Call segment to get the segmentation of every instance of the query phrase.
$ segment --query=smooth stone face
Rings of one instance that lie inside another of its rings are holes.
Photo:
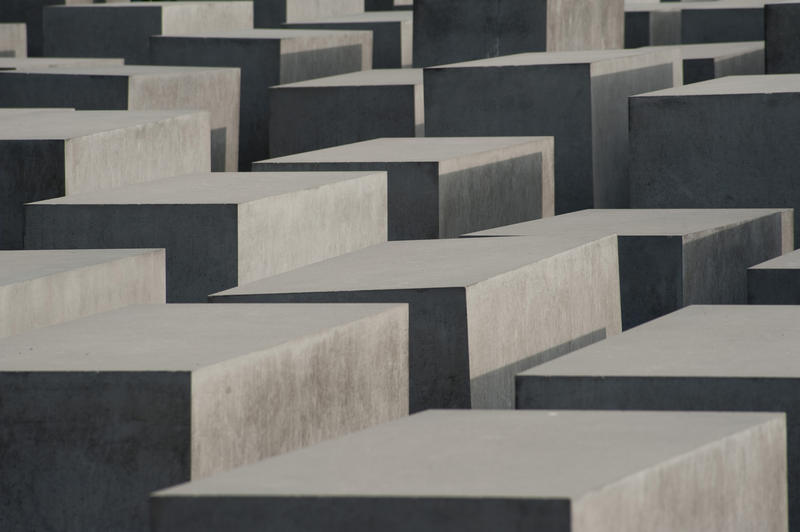
[[[212,530],[232,526],[241,531],[258,530],[265,522],[285,531],[376,530],[466,531],[497,530],[628,532],[662,526],[670,530],[786,530],[785,429],[783,416],[772,414],[572,412],[563,411],[527,412],[430,411],[316,446],[153,494],[152,501],[154,531]]]
[[[795,251],[762,263],[749,268],[747,273],[748,291],[748,303],[760,305],[775,304],[796,305],[800,304],[800,251]]]
[[[794,73],[800,73],[800,36],[796,30],[800,16],[800,2],[794,1],[774,1],[766,2],[765,12],[766,73],[771,74]]]
[[[0,23],[0,57],[25,58],[27,55],[27,48],[26,25],[23,23]]]
[[[334,1],[326,0],[253,0],[254,12],[254,27],[259,28],[274,28],[279,27],[286,22],[304,21],[360,13],[364,12],[365,0],[338,0]]]

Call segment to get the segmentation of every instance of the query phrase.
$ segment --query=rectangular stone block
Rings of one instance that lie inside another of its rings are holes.
[[[455,237],[466,232],[552,215],[553,138],[383,138],[261,161],[253,165],[253,171],[343,171],[383,170],[388,172],[388,236],[390,240],[422,239]]]
[[[93,530],[138,531],[149,529],[148,496],[151,491],[206,476],[403,416],[408,413],[408,317],[406,305],[145,305],[129,307],[0,340],[0,437],[4,447],[0,459],[0,526],[5,531],[48,530],[80,531]]]
[[[254,27],[259,28],[276,28],[287,22],[304,21],[363,12],[365,0],[253,0],[254,12]]]
[[[681,4],[661,3],[657,2],[625,2],[624,9],[625,38],[624,43],[624,48],[635,48],[658,45],[676,45],[681,43]]]
[[[766,73],[770,74],[793,73],[800,73],[800,36],[796,30],[800,21],[800,3],[796,0],[787,0],[781,1],[771,0],[765,4],[765,37],[766,59]]]
[[[153,180],[163,177],[191,172],[209,171],[209,122],[207,113],[182,111],[58,111],[54,110],[17,114],[4,117],[0,125],[0,231],[0,249],[22,248],[24,226],[23,207],[25,203]]]
[[[425,129],[428,136],[546,135],[555,137],[555,211],[561,213],[593,207],[604,208],[629,206],[627,96],[681,84],[680,56],[676,50],[649,51],[598,51],[522,54],[424,69]]]
[[[56,58],[34,57],[0,57],[0,69],[5,70],[19,70],[34,69],[44,67],[50,67],[52,68],[66,66],[120,66],[124,64],[122,58]]]
[[[517,377],[517,408],[603,410],[768,411],[786,413],[788,461],[789,526],[796,530],[800,513],[800,413],[798,408],[800,367],[797,356],[800,316],[800,308],[791,306],[717,306],[689,307],[602,342],[532,369]]]
[[[449,532],[466,531],[609,532],[655,530],[702,530],[711,532],[786,531],[786,422],[781,414],[572,412],[433,412],[428,412],[202,480],[158,492],[151,498],[154,532],[198,532],[232,528],[247,532],[263,529],[265,523],[287,532],[402,530]]]
[[[128,250],[110,249],[106,250],[58,250],[0,251],[0,338],[23,333],[27,331],[72,320],[134,304],[165,303],[165,255],[163,250]]]
[[[209,294],[386,241],[387,229],[385,172],[309,173],[210,173],[186,175],[110,190],[76,195],[26,205],[26,248],[47,248],[161,247],[167,252],[167,299],[171,302],[204,302]]]
[[[0,57],[11,57],[22,58],[27,57],[27,48],[26,25],[23,23],[0,23]]]
[[[383,69],[363,71],[271,87],[269,93],[271,110],[269,128],[272,133],[269,138],[269,153],[272,158],[383,137],[424,137],[423,73],[421,69]]]
[[[73,107],[80,110],[132,110],[139,111],[176,109],[181,110],[204,110],[210,113],[211,140],[211,167],[213,171],[236,170],[239,144],[240,75],[238,69],[144,66],[117,66],[77,64],[70,66],[61,66],[57,70],[43,66],[26,66],[15,71],[0,73],[0,107]]]
[[[513,406],[513,375],[521,369],[620,331],[619,282],[616,237],[609,237],[588,243],[570,235],[562,237],[545,236],[514,239],[485,238],[389,242],[222,292],[209,298],[213,302],[409,302],[410,324],[410,403],[412,412],[432,408],[492,408]]]
[[[149,39],[151,35],[172,34],[189,34],[197,32],[239,30],[253,28],[253,1],[166,1],[161,2],[135,2],[123,4],[101,4],[47,7],[43,12],[44,41],[43,49],[46,56],[123,57],[128,64],[147,64],[149,57]]]
[[[681,53],[683,68],[683,83],[688,84],[733,75],[761,75],[765,74],[764,41],[742,42],[674,45]]]
[[[585,2],[578,0],[541,0],[533,2],[526,0],[414,0],[414,67],[424,67],[529,52],[606,49],[622,48],[624,40],[624,0],[606,0],[602,2]]]
[[[368,32],[359,31],[282,30],[250,29],[244,31],[207,33],[177,36],[168,35],[151,38],[151,60],[152,64],[218,67],[238,67],[241,71],[241,96],[239,141],[240,145],[239,170],[249,169],[252,162],[268,157],[269,127],[271,108],[267,94],[271,86],[366,69],[371,66],[372,38]]]
[[[795,251],[751,267],[747,272],[748,303],[759,305],[773,304],[794,305],[800,305],[800,251]]]
[[[795,140],[800,122],[800,75],[733,76],[635,96],[630,99],[631,206],[639,208],[677,208],[800,207],[800,190],[796,185],[797,148]],[[795,218],[795,247],[800,242],[799,219]]]

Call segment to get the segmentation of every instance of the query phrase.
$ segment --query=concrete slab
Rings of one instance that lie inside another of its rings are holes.
[[[770,74],[793,73],[800,73],[800,38],[796,30],[800,16],[800,2],[794,0],[777,1],[773,0],[766,3],[765,12],[766,73]]]
[[[146,64],[149,58],[149,39],[151,35],[170,34],[189,34],[195,32],[249,29],[253,27],[253,1],[160,1],[156,2],[137,2],[122,4],[100,4],[47,7],[43,11],[44,42],[43,47],[45,56],[123,57],[128,64]],[[83,31],[73,31],[79,26]]]
[[[765,74],[764,41],[749,42],[715,43],[680,45],[674,45],[680,52],[683,63],[683,84],[688,84],[733,75],[761,75]],[[648,49],[663,47],[648,47]]]
[[[210,112],[211,142],[211,167],[213,171],[236,170],[239,140],[240,73],[235,69],[186,67],[81,65],[61,66],[57,70],[40,66],[26,66],[13,71],[0,73],[0,99],[0,107],[73,107],[80,110],[204,110]]]
[[[377,11],[400,10],[413,10],[413,0],[365,0],[365,11]]]
[[[631,206],[639,208],[677,208],[800,207],[800,194],[796,186],[796,146],[793,140],[800,135],[800,75],[733,76],[635,96],[630,99]],[[799,219],[795,219],[795,247],[800,243]]]
[[[365,69],[371,67],[372,37],[368,32],[356,31],[285,30],[250,29],[238,31],[200,33],[180,36],[168,35],[151,38],[151,62],[160,65],[188,65],[214,67],[238,67],[241,71],[241,96],[239,141],[240,145],[239,170],[249,169],[252,162],[270,156],[267,150],[270,142],[269,127],[271,108],[267,93],[270,86]]]
[[[433,412],[428,412],[199,481],[158,492],[151,498],[154,532],[204,531],[230,527],[243,531],[257,530],[267,522],[284,531],[376,530],[462,531],[493,530],[503,532],[522,530],[600,532],[646,530],[662,527],[667,530],[745,531],[752,529],[780,532],[786,531],[785,428],[783,416],[774,414],[571,412]]]
[[[625,210],[589,210],[477,232],[469,236],[528,236],[554,234],[583,236],[587,241],[612,235],[618,235],[622,322],[623,330],[640,324],[691,304],[747,303],[747,268],[793,249],[793,213],[791,209],[741,209],[735,210],[713,209]]]
[[[388,235],[390,240],[421,239],[454,237],[467,232],[550,215],[553,211],[553,139],[542,137],[472,138],[383,138],[261,161],[252,165],[255,171],[383,170],[388,172]]]
[[[309,172],[305,173],[207,173],[178,176],[143,184],[72,196],[26,205],[26,248],[46,248],[163,247],[167,254],[167,299],[171,302],[205,302],[209,294],[386,241],[387,229],[385,172]]]
[[[357,72],[271,87],[269,91],[270,105],[270,129],[273,133],[269,139],[269,152],[272,158],[383,137],[424,137],[423,73],[421,69],[382,69]]]
[[[148,494],[157,489],[195,479],[407,415],[408,313],[405,305],[151,305],[130,307],[0,340],[0,432],[4,442],[0,465],[0,524],[4,530],[56,529],[69,531],[102,530],[138,531],[148,529]]]
[[[624,0],[608,0],[601,2],[588,3],[577,0],[551,0],[532,2],[525,0],[414,0],[414,67],[423,67],[528,52],[606,49],[622,48],[624,40]]]
[[[128,250],[111,249],[107,250],[52,250],[0,251],[0,337],[5,337],[134,304],[165,303],[165,256],[163,250]]]
[[[287,22],[317,19],[363,12],[365,0],[338,0],[334,1],[320,0],[253,0],[254,10],[254,28],[276,28]]]
[[[610,237],[587,243],[576,237],[549,235],[516,239],[485,238],[389,242],[222,292],[210,297],[211,302],[407,302],[410,308],[410,402],[412,411],[434,408],[479,408],[510,407],[513,403],[513,373],[620,331],[619,288],[616,238]]]
[[[424,69],[425,128],[428,136],[546,135],[555,137],[555,211],[562,213],[593,207],[612,208],[628,206],[628,158],[627,99],[630,95],[681,84],[680,56],[675,50],[643,51],[598,51],[522,54]]]
[[[56,58],[34,57],[0,57],[0,69],[7,70],[23,70],[31,68],[73,66],[77,65],[104,66],[117,66],[125,64],[121,58]]]
[[[795,251],[751,267],[747,272],[748,294],[748,302],[757,305],[773,304],[800,305],[800,251]]]
[[[22,58],[27,57],[27,40],[26,25],[23,23],[0,23],[0,57],[9,57]]]
[[[17,249],[22,247],[24,227],[23,204],[29,202],[137,183],[189,172],[209,171],[209,120],[206,112],[156,111],[78,111],[64,110],[21,113],[3,117],[0,127],[0,249]]]
[[[800,412],[797,407],[799,369],[797,347],[800,336],[797,326],[800,321],[800,308],[791,306],[744,306],[697,306],[684,309],[602,342],[530,370],[517,377],[517,404],[518,408],[631,410],[775,411],[787,413],[789,512],[790,527],[796,528],[800,517]]]

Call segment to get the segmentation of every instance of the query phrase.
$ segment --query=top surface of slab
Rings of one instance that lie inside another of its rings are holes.
[[[342,87],[375,86],[402,85],[423,85],[423,70],[412,68],[396,69],[375,69],[355,72],[333,76],[313,79],[279,86],[283,88],[318,87]]]
[[[780,415],[759,413],[736,414],[722,413],[534,411],[429,411],[244,467],[159,492],[167,496],[314,496],[500,498],[575,498],[758,425],[782,419]]]
[[[398,307],[390,304],[302,304],[250,305],[170,304],[166,305],[137,305],[99,314],[0,340],[0,371],[188,371],[265,350]]]
[[[791,252],[759,264],[750,268],[765,269],[800,269],[800,250]]]
[[[671,12],[689,10],[713,10],[736,9],[758,9],[763,8],[765,2],[762,0],[720,0],[716,1],[694,1],[650,3],[644,2],[625,2],[625,12],[644,11],[648,11]]]
[[[750,41],[748,42],[716,43],[686,44],[680,45],[648,46],[639,49],[646,50],[679,49],[684,60],[728,57],[747,53],[764,51],[764,41]]]
[[[602,50],[547,52],[536,52],[522,53],[456,63],[431,67],[435,69],[452,68],[485,67],[528,66],[567,64],[588,64],[597,62],[610,61],[640,56],[647,50],[639,49],[630,49],[626,50]]]
[[[370,11],[359,13],[314,19],[304,20],[294,20],[287,25],[302,24],[353,23],[407,22],[413,21],[413,11],[407,10],[394,10],[392,11]]]
[[[37,113],[61,113],[59,112],[74,110],[73,108],[0,108],[0,118],[6,119],[11,117],[15,117],[21,115],[27,115]]]
[[[322,29],[246,29],[218,31],[213,31],[191,32],[184,34],[166,34],[153,37],[161,39],[166,38],[191,39],[244,39],[283,40],[317,38],[325,37],[328,38],[343,34],[342,30]]]
[[[123,66],[123,59],[119,58],[62,58],[40,57],[10,58],[0,57],[0,68],[19,69],[49,67],[59,67],[71,65],[100,65],[109,66],[116,65]]]
[[[779,305],[769,306],[744,305],[740,306],[717,305],[688,307],[526,371],[522,375],[581,376],[617,376],[781,378],[800,378],[800,358],[797,353],[800,342],[800,306]]]
[[[149,7],[178,7],[187,6],[191,7],[199,5],[197,1],[180,0],[176,1],[156,1],[138,2],[106,3],[100,3],[71,5],[49,6],[57,9],[101,8],[106,9],[138,7],[140,8]],[[253,2],[245,1],[232,1],[227,0],[223,1],[203,1],[202,4],[216,5],[223,6],[237,4],[248,4]]]
[[[16,74],[20,75],[35,74],[63,75],[98,76],[160,76],[179,75],[204,71],[231,70],[230,68],[180,66],[121,65],[101,65],[88,63],[86,64],[70,64],[53,67],[39,66],[28,66],[20,67],[15,70],[5,71],[1,75],[11,75]]]
[[[632,96],[632,98],[671,96],[713,96],[724,95],[747,94],[795,93],[800,92],[800,74],[729,76],[672,88],[665,89]]]

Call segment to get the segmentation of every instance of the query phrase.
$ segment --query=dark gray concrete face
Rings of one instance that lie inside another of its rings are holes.
[[[390,240],[453,238],[466,232],[512,223],[503,220],[521,221],[552,215],[552,188],[553,142],[551,138],[522,137],[518,138],[384,138],[256,162],[252,168],[257,171],[350,171],[383,170],[388,172],[388,232]]]
[[[151,491],[202,477],[407,415],[408,313],[405,305],[151,305],[130,307],[0,340],[0,474],[0,525],[4,531],[59,529],[69,531],[102,530],[141,531],[148,526],[147,496]]]
[[[800,202],[795,183],[796,146],[793,140],[800,132],[800,75],[775,76],[733,76],[633,97],[630,101],[631,170],[631,206],[639,208],[722,208],[751,207],[796,207]],[[795,246],[800,242],[797,218],[795,224]]]
[[[683,84],[689,84],[732,75],[763,75],[765,71],[764,48],[764,41],[750,42],[713,43],[680,45],[676,45],[672,48],[676,49],[680,52],[683,63]],[[659,49],[672,47],[655,47]]]
[[[797,32],[798,22],[800,18],[800,2],[794,1],[771,1],[765,4],[765,34],[766,56],[766,72],[770,74],[793,73],[800,73],[800,37]]]
[[[792,306],[699,306],[687,308],[523,373],[517,377],[517,408],[616,410],[784,411],[787,415],[789,510],[790,527],[796,528],[800,517],[800,450],[800,413],[798,409],[798,378],[800,374],[797,355],[799,309]]]
[[[151,497],[154,531],[201,531],[232,527],[245,532],[262,530],[265,522],[285,531],[368,530],[470,531],[494,530],[505,532],[520,530],[598,532],[647,530],[656,525],[671,530],[745,531],[751,529],[786,532],[785,421],[780,414],[565,412],[433,412],[428,412],[212,477],[159,492]],[[715,478],[713,493],[709,492],[708,479]]]
[[[625,3],[625,48],[635,48],[654,45],[670,45],[681,44],[681,20],[679,11],[670,9],[664,10],[658,9],[659,4],[655,3]]]
[[[764,40],[764,4],[762,0],[752,1],[721,1],[681,3],[681,44],[721,42],[756,41]]]
[[[225,32],[213,32],[189,35],[166,35],[151,38],[151,60],[152,64],[218,67],[238,67],[241,71],[241,102],[239,118],[239,170],[249,169],[252,162],[268,157],[270,108],[270,101],[267,95],[270,86],[371,68],[371,36],[365,32],[335,32],[331,31],[250,29],[245,31]]]
[[[413,10],[413,0],[365,0],[365,11],[377,11],[400,10]]]
[[[24,23],[0,23],[0,57],[6,57],[23,58],[27,57],[27,49],[26,26]]]
[[[747,273],[748,291],[748,303],[759,305],[779,304],[790,305],[800,305],[800,252],[796,251],[762,263],[749,268]]]
[[[279,28],[284,22],[289,22],[315,20],[323,18],[364,12],[364,0],[253,0],[254,16],[254,28]]]

